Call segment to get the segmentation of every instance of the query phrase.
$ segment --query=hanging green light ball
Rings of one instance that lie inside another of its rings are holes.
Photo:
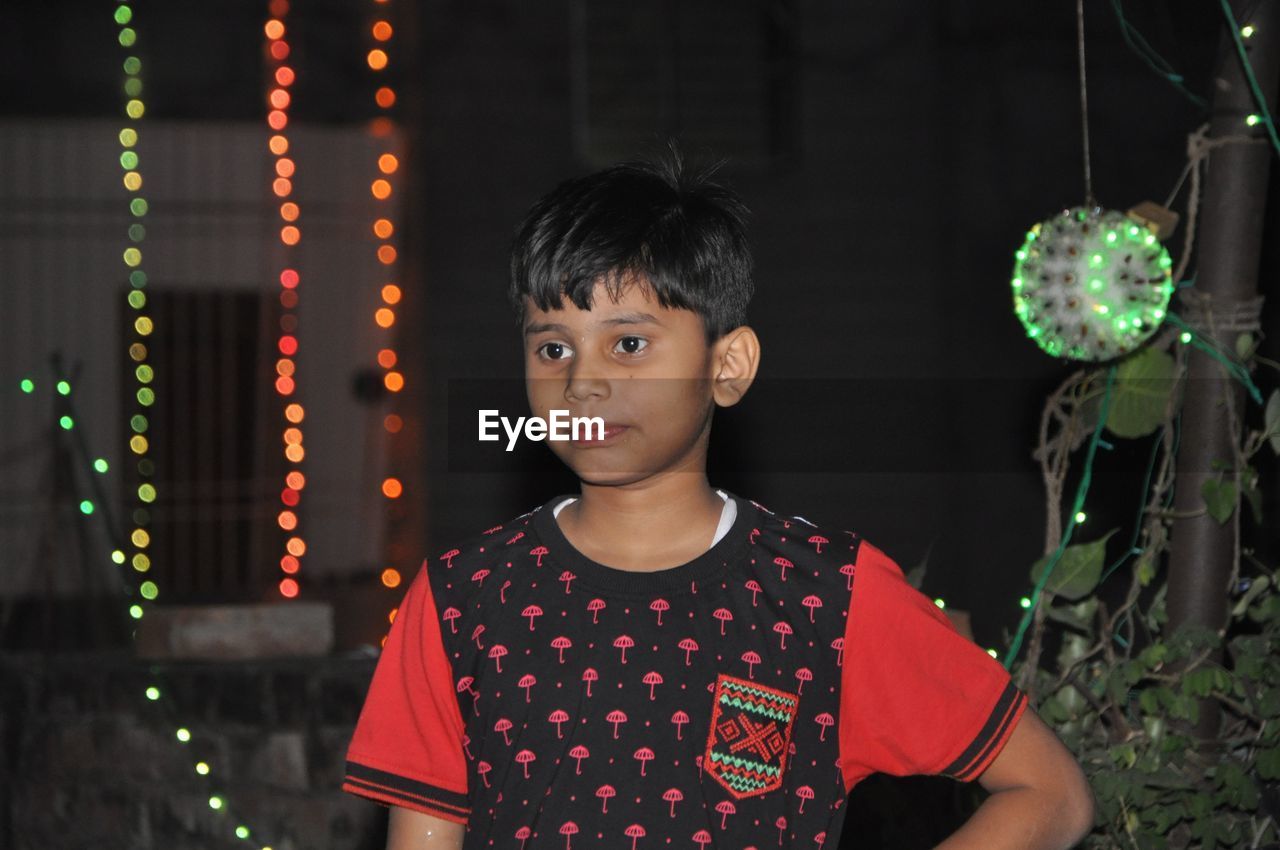
[[[1083,361],[1105,361],[1132,351],[1148,339],[1163,322],[1174,287],[1169,253],[1147,226],[1111,209],[1076,207],[1033,226],[1015,257],[1012,285],[1015,312],[1032,340],[1050,356]]]

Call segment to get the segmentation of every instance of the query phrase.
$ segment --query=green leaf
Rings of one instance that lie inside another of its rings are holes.
[[[1094,590],[1100,580],[1104,562],[1106,542],[1119,528],[1112,530],[1096,541],[1068,546],[1062,553],[1061,558],[1053,569],[1045,587],[1052,592],[1076,602]],[[1032,583],[1038,583],[1043,575],[1051,555],[1046,555],[1035,562],[1032,568]]]
[[[1238,358],[1243,361],[1248,360],[1252,355],[1256,347],[1254,338],[1251,334],[1246,332],[1239,335],[1236,339],[1235,345]]]
[[[1257,486],[1255,481],[1255,485],[1244,490],[1243,495],[1248,503],[1255,523],[1261,525],[1263,521],[1262,510],[1262,500],[1261,493]]]
[[[1090,624],[1077,613],[1074,606],[1066,607],[1047,604],[1044,608],[1046,618],[1063,624],[1081,631],[1087,631]]]
[[[1137,575],[1141,586],[1148,586],[1155,576],[1156,572],[1156,567],[1155,558],[1145,551],[1139,558],[1136,565]]]
[[[1203,482],[1201,489],[1201,494],[1211,517],[1220,524],[1225,524],[1234,510],[1236,498],[1236,491],[1234,482],[1209,479]]]
[[[1256,760],[1257,773],[1259,777],[1267,781],[1280,779],[1280,748],[1272,748],[1260,751]]]
[[[1247,609],[1270,585],[1270,577],[1264,575],[1252,579],[1248,588],[1235,604],[1232,610],[1232,617],[1241,617]]]
[[[1174,359],[1168,353],[1148,346],[1121,361],[1117,370],[1117,379],[1106,422],[1107,429],[1117,436],[1124,438],[1136,438],[1152,433],[1164,420],[1166,407],[1173,387]]]
[[[1264,416],[1265,428],[1265,434],[1274,452],[1280,456],[1280,390],[1273,390],[1266,403]]]
[[[1151,670],[1156,670],[1163,664],[1168,652],[1166,644],[1156,642],[1144,649],[1138,656],[1138,662]]]

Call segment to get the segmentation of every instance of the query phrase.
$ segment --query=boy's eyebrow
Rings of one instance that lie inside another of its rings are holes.
[[[633,312],[618,315],[601,321],[599,324],[608,326],[649,323],[662,324],[657,318],[651,314],[642,312]],[[569,330],[565,325],[557,323],[533,323],[526,326],[524,332],[525,336],[551,331],[555,331],[568,334]]]

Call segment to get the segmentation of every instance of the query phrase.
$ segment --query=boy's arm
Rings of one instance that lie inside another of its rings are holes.
[[[386,850],[462,850],[465,825],[398,806],[391,806]]]
[[[1086,778],[1073,756],[1044,722],[1031,710],[1025,710],[1003,749],[978,780],[991,794],[964,826],[939,845],[937,850],[999,850],[1007,848],[1022,850],[1064,850],[1077,844],[1092,830],[1094,819],[1094,798]]]

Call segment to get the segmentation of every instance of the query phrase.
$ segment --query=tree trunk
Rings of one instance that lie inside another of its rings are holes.
[[[1188,373],[1176,470],[1176,519],[1172,527],[1168,601],[1169,633],[1188,625],[1219,629],[1226,625],[1235,557],[1236,516],[1223,525],[1205,513],[1185,517],[1204,508],[1201,487],[1209,479],[1233,480],[1233,474],[1213,469],[1215,460],[1234,467],[1234,446],[1238,442],[1245,400],[1242,387],[1224,374],[1217,361],[1194,348],[1188,352]],[[1235,352],[1240,326],[1223,320],[1236,305],[1256,298],[1269,167],[1276,151],[1268,144],[1230,144],[1214,149],[1209,156],[1198,238],[1199,262],[1195,288],[1184,291],[1183,306],[1189,321],[1226,351]],[[1214,75],[1210,140],[1235,135],[1254,135],[1265,127],[1248,128],[1245,117],[1259,112],[1231,36],[1224,25],[1218,72]],[[1280,0],[1262,0],[1253,4],[1236,0],[1231,4],[1238,19],[1246,5],[1257,6],[1249,20],[1240,20],[1241,26],[1252,23],[1255,32],[1245,42],[1250,65],[1268,103],[1273,105],[1280,60]],[[1219,721],[1216,702],[1206,701],[1193,731],[1201,739],[1216,737]],[[1211,331],[1195,303],[1207,309],[1216,327]],[[1235,412],[1234,423],[1226,403],[1228,399]]]

